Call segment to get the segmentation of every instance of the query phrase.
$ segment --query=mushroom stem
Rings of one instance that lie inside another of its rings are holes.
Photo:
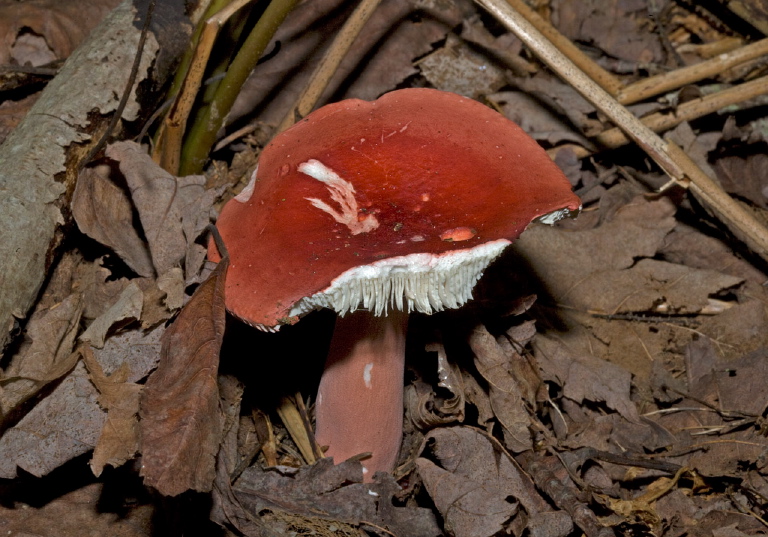
[[[359,454],[370,452],[371,456],[362,461],[365,481],[371,481],[377,471],[389,472],[394,469],[402,437],[403,403],[403,383],[406,333],[408,313],[396,311],[378,317],[366,311],[358,311],[337,319],[330,351],[318,390],[316,408],[316,436],[320,446],[328,446],[326,456],[332,456],[337,463]]]

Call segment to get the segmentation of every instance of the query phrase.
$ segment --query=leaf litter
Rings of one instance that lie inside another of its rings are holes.
[[[586,205],[580,218],[554,227],[534,226],[486,273],[473,302],[460,311],[415,318],[411,326],[403,445],[397,471],[364,485],[359,462],[305,464],[276,417],[270,387],[227,372],[238,357],[225,344],[235,320],[225,320],[221,287],[226,264],[204,268],[204,230],[230,192],[234,171],[253,166],[252,156],[238,155],[234,163],[217,162],[206,176],[177,178],[160,170],[137,143],[118,142],[108,149],[106,164],[83,171],[71,209],[81,232],[58,263],[18,344],[7,351],[0,380],[0,477],[20,481],[25,474],[43,477],[92,450],[90,468],[102,480],[69,494],[96,494],[120,472],[108,468],[137,463],[145,484],[170,497],[191,490],[210,492],[215,508],[194,514],[250,536],[310,532],[320,535],[478,536],[530,534],[543,537],[647,534],[728,536],[765,534],[768,490],[766,267],[681,190],[656,193],[666,178],[633,150],[625,149],[578,159],[569,144],[596,150],[590,136],[611,127],[572,89],[541,66],[514,37],[495,26],[471,2],[385,1],[326,94],[370,99],[398,86],[429,85],[483,99],[516,121],[552,152]],[[700,59],[700,44],[724,38],[723,26],[702,10],[680,2],[652,12],[646,2],[582,2],[559,0],[539,7],[569,39],[585,45],[599,61],[630,81]],[[301,4],[278,32],[282,49],[255,70],[231,117],[271,128],[282,118],[322,54],[323,28],[339,27],[352,4],[325,0]],[[765,119],[734,113],[680,125],[674,136],[736,196],[759,214],[766,208]],[[52,503],[21,520],[18,509],[6,509],[9,529],[51,526]],[[278,364],[270,366],[284,384],[313,400],[312,381]],[[259,343],[248,358],[260,376],[268,370],[261,361],[281,353]],[[286,331],[288,339],[325,326],[312,314]],[[729,83],[765,70],[758,64],[722,76]],[[254,135],[233,149],[251,151],[269,138]],[[676,105],[664,98],[641,105],[647,111]],[[309,353],[322,360],[322,343]]]

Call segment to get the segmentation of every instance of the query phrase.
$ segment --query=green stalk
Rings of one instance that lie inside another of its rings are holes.
[[[257,63],[277,29],[299,0],[272,0],[247,38],[241,49],[230,66],[224,78],[218,86],[214,97],[208,106],[198,115],[188,131],[182,151],[180,176],[200,173],[216,140],[216,136],[232,106],[243,84]]]

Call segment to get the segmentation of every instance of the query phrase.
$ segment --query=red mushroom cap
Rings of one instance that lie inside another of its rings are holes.
[[[485,267],[534,220],[545,216],[551,222],[581,208],[579,200],[572,192],[569,182],[540,146],[512,121],[474,100],[432,89],[406,89],[389,93],[375,101],[347,100],[322,107],[274,139],[261,153],[259,167],[247,189],[224,206],[217,225],[231,256],[226,285],[226,304],[230,311],[251,324],[270,330],[318,307],[330,307],[343,314],[363,306],[379,314],[390,308],[430,312],[464,304]],[[218,259],[214,246],[208,256]]]

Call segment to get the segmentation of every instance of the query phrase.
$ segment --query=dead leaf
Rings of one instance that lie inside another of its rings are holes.
[[[526,475],[504,454],[497,454],[489,440],[480,433],[468,427],[436,428],[427,435],[425,444],[427,448],[416,461],[416,466],[435,505],[445,521],[446,529],[457,537],[485,537],[499,534],[519,511],[521,503],[530,514],[549,510],[544,500],[536,493]]]
[[[445,45],[422,59],[417,64],[423,76],[436,88],[444,91],[448,91],[476,99],[483,95],[495,92],[506,83],[504,70],[491,59],[471,49],[459,38],[453,34],[449,34]]]
[[[123,291],[117,301],[105,312],[91,323],[84,333],[80,335],[80,340],[84,342],[90,342],[93,347],[102,348],[108,332],[116,323],[131,321],[140,319],[143,305],[143,293],[139,287],[135,282],[131,282]]]
[[[63,301],[47,310],[35,311],[27,325],[26,342],[18,352],[12,356],[0,379],[0,415],[4,419],[13,408],[30,398],[48,383],[65,375],[74,367],[77,361],[77,355],[73,352],[74,344],[83,310],[82,297],[78,294],[73,294]]]
[[[563,396],[578,403],[586,401],[599,402],[616,411],[629,421],[637,423],[640,419],[636,407],[630,398],[631,374],[621,367],[586,354],[576,353],[557,340],[539,333],[533,342],[536,359],[541,368],[543,378],[552,381],[563,388]]]
[[[130,368],[127,362],[123,362],[120,368],[109,376],[105,374],[101,366],[94,356],[91,348],[86,345],[83,349],[84,362],[89,371],[91,380],[99,392],[98,403],[107,413],[106,421],[94,450],[90,465],[95,476],[99,477],[107,464],[113,467],[120,466],[132,458],[138,450],[139,434],[138,416],[139,408],[139,397],[142,387],[138,384],[127,382],[130,372]]]
[[[34,0],[23,2],[0,2],[0,64],[10,64],[14,45],[23,29],[27,29],[38,36],[42,36],[55,57],[61,59],[66,58],[111,9],[120,4],[119,0],[88,0],[84,2],[60,2],[56,0]]]
[[[73,216],[80,230],[90,237],[113,250],[134,272],[141,276],[149,277],[154,275],[154,270],[147,246],[133,227],[133,209],[127,193],[109,178],[111,167],[104,165],[91,168],[86,168],[79,174],[71,204]]]
[[[371,523],[386,528],[394,534],[403,537],[428,537],[442,535],[434,516],[428,509],[408,506],[398,507],[393,505],[392,496],[401,490],[390,474],[378,473],[373,483],[362,483],[362,465],[357,461],[347,461],[335,466],[330,458],[324,458],[312,466],[296,470],[285,468],[286,472],[282,474],[279,468],[264,470],[256,466],[246,469],[233,488],[237,500],[253,514],[266,511],[294,513],[304,516],[325,518],[355,524]]]
[[[89,379],[88,374],[82,362],[78,362],[72,372],[58,385],[54,391],[42,400],[12,428],[6,431],[0,439],[0,478],[14,478],[17,474],[17,466],[38,477],[49,473],[74,457],[83,454],[94,447],[106,419],[97,402],[98,393]]]
[[[201,285],[162,338],[161,358],[158,367],[148,380],[141,396],[141,430],[142,474],[146,483],[165,495],[174,496],[191,489],[206,492],[211,490],[215,476],[215,459],[222,437],[223,418],[220,410],[217,380],[219,353],[223,337],[225,320],[224,287],[228,261],[221,261],[208,280]]]
[[[109,146],[106,151],[107,156],[117,161],[129,187],[133,203],[137,210],[149,248],[156,273],[160,276],[173,268],[180,266],[187,256],[187,251],[201,234],[210,221],[211,206],[219,193],[205,188],[205,176],[192,176],[177,178],[162,170],[140,146],[132,142],[119,142]]]
[[[531,405],[533,401],[526,401],[520,386],[512,371],[510,362],[514,360],[516,353],[511,356],[506,354],[493,337],[483,325],[477,325],[470,334],[469,345],[474,354],[477,370],[489,384],[489,398],[494,414],[503,428],[505,444],[507,448],[516,453],[532,448],[532,439],[529,429],[531,422],[531,415],[526,405]]]

